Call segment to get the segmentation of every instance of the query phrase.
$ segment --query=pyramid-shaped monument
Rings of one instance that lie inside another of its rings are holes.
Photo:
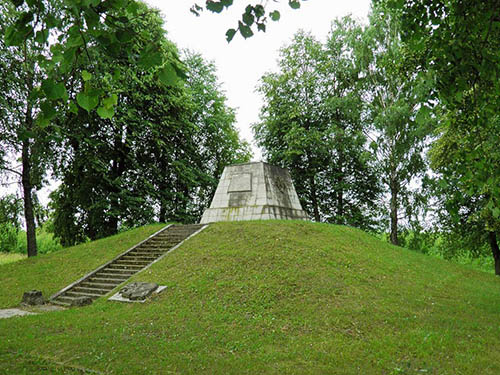
[[[207,223],[223,221],[260,220],[275,219],[289,219],[308,220],[307,216],[300,203],[291,179],[289,172],[285,169],[262,162],[253,162],[228,166],[224,170],[209,209],[204,212],[201,223]]]

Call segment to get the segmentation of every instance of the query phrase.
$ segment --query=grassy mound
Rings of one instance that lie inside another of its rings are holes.
[[[0,320],[0,371],[11,373],[79,373],[90,371],[119,374],[226,373],[428,374],[499,374],[500,366],[497,345],[500,328],[499,280],[494,276],[389,245],[359,230],[338,226],[300,222],[268,222],[214,224],[133,280],[150,281],[169,286],[164,292],[143,304],[125,304],[100,300],[88,307],[25,317]],[[0,284],[15,289],[12,266],[23,287],[18,290],[27,289],[25,274],[38,281],[39,290],[55,290],[65,286],[66,281],[48,281],[44,275],[47,270],[72,273],[69,283],[91,269],[90,262],[85,262],[89,268],[76,275],[54,257],[0,266]],[[18,294],[2,299],[4,306],[12,306],[20,299]],[[72,249],[72,259],[87,256],[84,250]]]

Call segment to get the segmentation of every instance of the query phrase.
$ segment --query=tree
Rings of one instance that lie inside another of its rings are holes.
[[[88,43],[87,48],[88,61],[83,59],[70,80],[73,89],[68,93],[86,108],[74,106],[65,118],[58,119],[64,136],[57,161],[53,168],[63,184],[53,196],[53,206],[55,210],[54,227],[55,233],[65,246],[76,243],[86,238],[95,239],[116,233],[120,225],[140,225],[154,220],[155,211],[154,204],[159,193],[154,183],[160,177],[167,178],[169,171],[168,167],[155,169],[159,162],[167,164],[175,150],[186,151],[182,146],[183,138],[190,140],[194,128],[186,119],[189,112],[189,99],[182,86],[175,82],[168,86],[155,79],[159,68],[146,66],[124,52],[109,57],[100,44]],[[139,17],[130,24],[133,33],[144,35],[160,44],[163,55],[177,55],[176,47],[166,39],[162,20],[157,12],[151,12],[144,4],[138,11]],[[96,113],[91,110],[99,104],[89,96],[82,98],[82,94],[93,90],[111,93],[103,99]],[[136,39],[133,50],[138,54],[143,46]]]
[[[37,255],[34,207],[36,199],[36,190],[41,187],[49,157],[51,139],[50,134],[55,130],[45,122],[36,123],[36,119],[42,110],[50,105],[47,100],[40,97],[40,92],[46,92],[49,97],[61,91],[66,92],[61,84],[47,84],[44,80],[46,71],[39,58],[41,52],[36,46],[33,40],[23,39],[19,45],[9,47],[2,38],[0,42],[0,85],[4,89],[0,101],[0,146],[1,152],[0,173],[13,175],[19,180],[22,187],[27,238],[28,257]],[[15,9],[8,1],[0,1],[0,29],[3,34],[7,35],[13,26],[12,20],[20,15],[21,11]],[[57,17],[57,10],[53,8],[53,3],[47,2],[43,11],[44,16],[50,12]],[[34,20],[30,19],[26,22],[27,27],[32,27]],[[55,108],[50,107],[50,111],[55,112]]]
[[[411,189],[428,169],[423,155],[431,132],[430,123],[417,118],[417,112],[422,106],[422,97],[426,92],[426,87],[413,70],[405,68],[404,49],[400,36],[400,21],[397,15],[388,13],[383,7],[374,7],[370,16],[370,25],[365,34],[367,44],[365,48],[364,64],[366,71],[366,87],[367,115],[373,125],[372,142],[371,146],[377,156],[382,181],[389,194],[390,242],[399,245],[398,234],[399,220],[404,211],[408,219],[418,211],[417,200],[410,198],[417,193]]]
[[[317,221],[326,220],[330,222],[353,225],[367,228],[373,224],[369,209],[375,207],[379,188],[371,163],[370,153],[364,148],[366,140],[363,131],[361,116],[362,103],[356,84],[359,71],[352,60],[352,46],[348,43],[356,38],[352,35],[360,32],[360,28],[351,19],[347,18],[336,23],[327,48],[303,32],[297,34],[291,44],[280,51],[281,57],[279,61],[280,72],[268,74],[263,77],[259,90],[264,96],[265,104],[261,111],[261,122],[253,126],[258,144],[263,147],[265,156],[272,163],[281,165],[289,169],[304,207]]]
[[[429,99],[439,102],[442,113],[439,129],[440,138],[433,146],[433,168],[457,183],[461,192],[474,202],[480,214],[473,216],[487,219],[481,221],[487,234],[496,265],[500,263],[498,240],[500,213],[500,152],[498,148],[500,125],[498,110],[500,103],[500,62],[498,58],[500,47],[500,30],[499,3],[494,0],[477,2],[471,0],[429,1],[415,2],[414,1],[387,1],[390,6],[402,12],[404,41],[408,46],[408,60],[422,72],[429,74],[435,82],[435,89]]]

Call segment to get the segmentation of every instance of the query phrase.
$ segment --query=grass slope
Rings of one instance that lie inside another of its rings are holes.
[[[26,373],[77,374],[91,370],[114,374],[222,373],[385,374],[500,374],[500,356],[497,345],[500,328],[499,280],[495,276],[391,246],[359,230],[346,227],[302,222],[270,222],[221,223],[213,225],[134,279],[168,285],[166,291],[143,304],[122,304],[99,300],[87,307],[26,317],[0,320],[0,373]],[[2,297],[3,306],[11,306],[18,301],[21,291],[32,285],[15,285],[12,276],[5,278],[6,270],[19,276],[27,274],[45,291],[65,286],[45,278],[46,270],[64,272],[69,280],[82,276],[58,261],[41,258],[0,267],[0,284],[3,290],[17,289],[7,297]],[[70,258],[86,257],[84,250],[73,249]]]

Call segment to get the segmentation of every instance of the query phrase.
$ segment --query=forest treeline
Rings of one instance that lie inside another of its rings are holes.
[[[335,20],[325,42],[301,31],[279,52],[279,70],[264,75],[257,86],[264,100],[259,122],[253,125],[254,135],[268,162],[289,168],[303,207],[314,220],[359,227],[386,237],[390,242],[449,257],[493,255],[496,273],[500,275],[500,152],[498,147],[500,130],[500,59],[500,21],[495,1],[424,2],[380,0],[374,1],[367,26],[349,17]],[[3,96],[0,100],[0,138],[3,176],[15,176],[23,185],[28,254],[36,254],[35,223],[44,213],[33,194],[51,178],[62,182],[51,198],[49,229],[66,245],[115,233],[121,228],[157,220],[195,222],[209,202],[224,165],[250,159],[249,146],[240,140],[234,126],[234,114],[218,84],[214,66],[195,53],[182,53],[167,39],[159,13],[134,0],[82,1],[69,10],[55,0],[38,2],[2,0],[0,60]],[[281,18],[277,11],[249,4],[236,29],[227,30],[228,42],[239,32],[245,38],[266,29],[267,15],[273,22]],[[205,8],[218,14],[232,5],[232,1],[209,1]],[[4,207],[21,207],[7,196]],[[301,0],[288,2],[292,8],[300,9]]]

